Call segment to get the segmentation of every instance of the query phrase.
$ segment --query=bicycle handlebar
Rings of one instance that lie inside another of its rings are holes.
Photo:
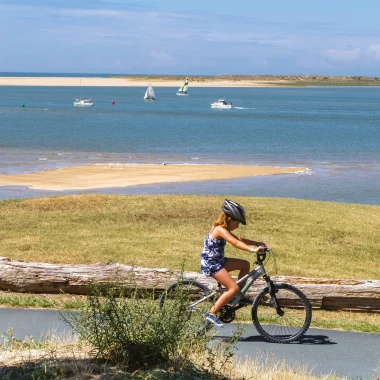
[[[271,251],[270,250],[269,247],[265,246],[264,249],[264,251],[256,252],[257,260],[259,262],[261,262],[265,260],[266,258],[266,253]]]

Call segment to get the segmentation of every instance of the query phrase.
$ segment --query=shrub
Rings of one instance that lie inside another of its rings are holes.
[[[81,339],[88,341],[94,348],[97,358],[104,359],[124,365],[130,370],[145,368],[150,368],[169,361],[177,367],[191,366],[188,360],[190,353],[205,349],[212,338],[212,334],[208,329],[200,328],[204,323],[202,313],[192,313],[191,318],[187,309],[186,297],[184,293],[160,309],[158,303],[154,298],[154,292],[135,289],[127,292],[124,287],[110,285],[104,289],[97,287],[91,287],[87,302],[79,312],[70,312],[65,319],[79,335]],[[124,296],[128,292],[128,299]]]

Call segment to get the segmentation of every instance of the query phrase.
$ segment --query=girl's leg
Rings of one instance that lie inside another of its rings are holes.
[[[250,272],[250,265],[249,261],[241,259],[232,258],[228,258],[225,263],[224,267],[227,271],[228,272],[239,270],[240,271],[238,277],[238,279],[240,279]],[[239,284],[240,289],[245,285],[245,281],[243,281],[243,282]]]
[[[211,314],[216,315],[221,308],[225,305],[237,295],[240,289],[236,283],[225,268],[223,268],[214,275],[212,277],[221,284],[228,289],[227,291],[222,294],[211,309],[210,312]]]

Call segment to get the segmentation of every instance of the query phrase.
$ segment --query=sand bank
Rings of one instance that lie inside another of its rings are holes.
[[[183,79],[179,80],[171,80],[140,78],[133,77],[129,78],[101,78],[85,77],[81,78],[65,77],[0,77],[0,86],[79,86],[80,82],[85,87],[95,86],[116,87],[146,87],[149,82],[155,87],[180,87],[183,83]],[[206,80],[199,81],[190,81],[189,83],[191,87],[263,87],[276,86],[276,82],[279,85],[279,81],[242,80],[236,81],[237,80],[214,79]]]
[[[92,165],[66,167],[55,170],[48,170],[39,172],[10,175],[0,174],[0,186],[25,186],[32,189],[64,191],[62,190],[81,190],[95,188],[109,188],[175,182],[181,182],[215,180],[219,180],[246,177],[303,172],[308,170],[301,167],[246,166],[232,165],[208,165],[186,164],[146,164],[90,164]]]

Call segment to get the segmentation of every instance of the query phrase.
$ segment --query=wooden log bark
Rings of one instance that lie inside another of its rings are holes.
[[[145,268],[128,266],[120,264],[112,264],[102,263],[83,265],[51,264],[35,262],[26,262],[13,260],[0,256],[0,289],[18,292],[33,293],[49,293],[88,294],[89,284],[105,285],[111,283],[120,283],[128,287],[136,286],[143,289],[153,289],[157,292],[161,292],[170,284],[178,280],[181,276],[181,272],[177,270],[172,270],[165,268]],[[380,313],[380,280],[351,280],[281,276],[272,276],[276,281],[290,283],[301,289],[309,298],[314,308],[329,310],[344,310]],[[195,272],[183,272],[184,279],[193,279],[206,285],[213,290],[217,286],[215,281]],[[258,280],[246,295],[252,299],[265,285],[262,280]]]

